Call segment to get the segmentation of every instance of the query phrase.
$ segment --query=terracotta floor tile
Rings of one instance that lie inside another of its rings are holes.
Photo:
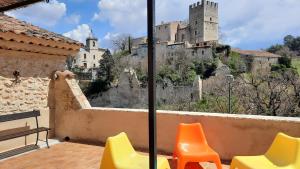
[[[64,143],[57,144],[48,149],[41,149],[30,153],[15,157],[5,160],[0,161],[0,169],[99,169],[100,164],[100,160],[104,149],[103,147],[91,145],[75,143],[66,142]],[[214,165],[209,163],[205,163],[200,165],[202,165],[204,169],[215,169]],[[172,157],[167,157],[173,169],[177,168],[175,162],[170,159]],[[228,166],[224,166],[224,169],[228,169]]]

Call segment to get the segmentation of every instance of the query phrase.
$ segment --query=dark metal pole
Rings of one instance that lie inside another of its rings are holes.
[[[157,159],[156,140],[156,87],[156,83],[155,74],[156,76],[155,67],[156,63],[155,50],[155,35],[154,37],[155,29],[155,0],[147,0],[147,17],[148,45],[148,92],[149,112],[148,116],[149,144],[149,157],[150,155],[149,168],[152,169],[156,169],[157,167]]]
[[[229,92],[228,103],[228,113],[231,114],[231,81],[229,81],[229,89],[228,94]]]

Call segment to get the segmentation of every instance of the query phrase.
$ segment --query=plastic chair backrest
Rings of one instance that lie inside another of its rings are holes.
[[[131,156],[129,155],[134,154],[136,153],[129,140],[126,133],[123,132],[113,137],[110,137],[108,140],[108,141],[110,144],[111,149],[113,156],[113,158],[120,159],[118,160]]]
[[[104,152],[102,158],[101,162],[100,169],[115,169],[117,165],[116,163],[122,161],[120,160],[125,160],[130,156],[135,153],[136,153],[129,140],[126,134],[126,133],[123,132],[117,135],[112,137],[110,137],[108,138],[106,143]]]
[[[200,123],[196,123],[188,124],[181,123],[178,128],[178,131],[176,141],[177,146],[180,143],[189,143],[202,144],[207,144],[207,143],[202,127]]]
[[[298,138],[291,137],[282,133],[277,134],[277,135],[268,151],[266,152],[265,156],[276,165],[280,166],[294,165],[299,166],[295,168],[300,168],[300,139]]]

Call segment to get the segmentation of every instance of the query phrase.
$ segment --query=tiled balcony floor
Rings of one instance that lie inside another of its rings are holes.
[[[100,161],[104,148],[99,146],[83,144],[75,143],[65,142],[54,145],[49,149],[42,149],[22,155],[18,156],[5,160],[0,161],[0,169],[99,169]],[[204,169],[215,169],[214,165],[207,163],[202,164]],[[166,157],[169,159],[172,169],[176,169],[175,162],[170,157]],[[224,166],[223,169],[229,169],[229,166]]]

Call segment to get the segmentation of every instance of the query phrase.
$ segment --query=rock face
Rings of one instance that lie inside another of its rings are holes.
[[[141,88],[140,83],[137,78],[135,72],[132,70],[125,70],[120,76],[118,85],[105,92],[89,98],[90,103],[94,107],[107,107],[130,108],[142,108],[147,107],[148,103],[148,88]],[[174,104],[176,103],[193,101],[201,99],[202,87],[202,80],[197,76],[193,85],[194,86],[174,86],[170,83],[166,82],[165,84],[157,84],[156,92],[158,104]]]

